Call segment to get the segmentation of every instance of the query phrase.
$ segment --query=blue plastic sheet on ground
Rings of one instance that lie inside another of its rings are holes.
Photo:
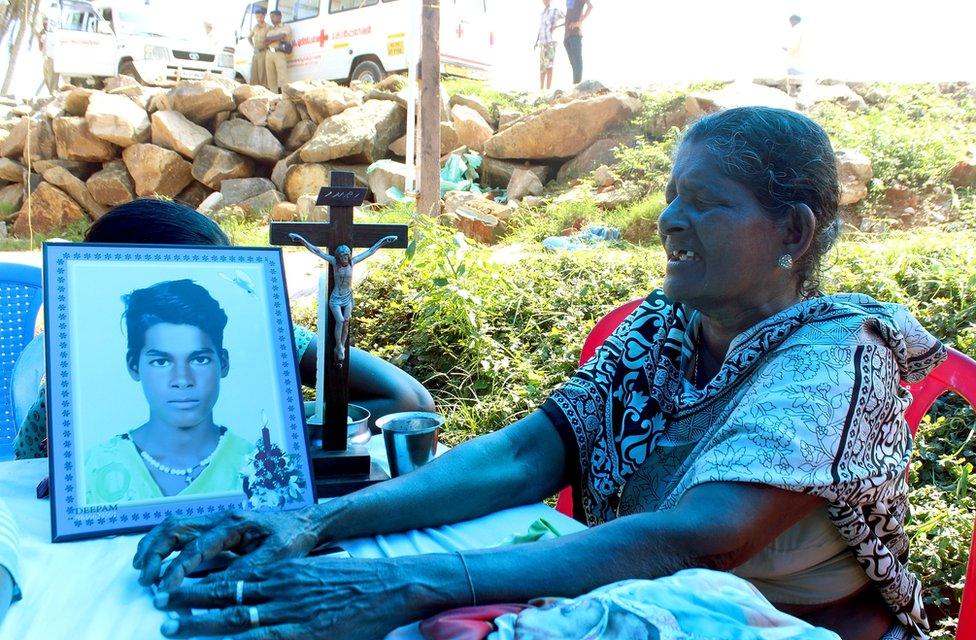
[[[589,248],[606,243],[620,240],[621,234],[620,230],[612,227],[600,226],[587,226],[575,234],[568,236],[554,236],[546,238],[542,242],[544,248],[551,251],[571,251]]]
[[[482,165],[483,159],[478,153],[470,152],[463,155],[459,154],[452,154],[446,162],[440,173],[440,196],[443,197],[448,191],[468,191],[474,193],[484,193],[479,183],[480,177],[479,171]],[[387,197],[398,202],[406,202],[413,200],[397,187],[390,187],[386,192]],[[507,201],[507,193],[503,191],[496,201],[503,203]],[[382,162],[390,161],[379,161],[368,168],[367,173]]]
[[[472,152],[463,155],[457,154],[451,154],[441,171],[440,193],[442,197],[449,191],[469,191],[475,193],[483,193],[478,182],[480,178],[479,170],[483,161],[480,155]]]

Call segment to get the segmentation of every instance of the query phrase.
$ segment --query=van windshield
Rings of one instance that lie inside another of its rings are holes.
[[[115,11],[115,26],[116,33],[126,35],[134,35],[153,36],[169,38],[184,39],[201,34],[187,33],[194,29],[185,22],[170,21],[159,13],[151,15],[147,13],[131,11]]]

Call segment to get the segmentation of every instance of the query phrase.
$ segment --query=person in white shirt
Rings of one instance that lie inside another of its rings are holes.
[[[559,9],[551,6],[552,0],[543,0],[544,9],[542,13],[535,48],[539,50],[540,62],[540,89],[551,89],[554,63],[556,52],[556,41],[554,37],[555,29],[563,24],[566,15]]]
[[[794,96],[799,90],[803,80],[804,72],[804,43],[802,21],[800,16],[792,15],[789,20],[791,26],[783,49],[786,53],[787,63],[787,93]]]

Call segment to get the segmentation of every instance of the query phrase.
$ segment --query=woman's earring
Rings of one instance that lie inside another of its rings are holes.
[[[787,253],[782,255],[777,262],[777,266],[782,269],[788,271],[792,269],[794,265],[794,261],[792,255]]]

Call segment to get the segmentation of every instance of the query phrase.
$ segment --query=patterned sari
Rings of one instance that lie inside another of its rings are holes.
[[[627,512],[625,485],[646,462],[654,468],[643,490],[654,510],[672,509],[690,487],[711,481],[752,482],[815,495],[826,500],[828,516],[900,623],[922,639],[927,629],[919,579],[907,569],[908,541],[903,526],[907,510],[906,470],[911,452],[911,436],[903,415],[912,397],[899,383],[919,381],[945,358],[945,348],[900,306],[881,303],[861,294],[840,294],[803,301],[765,320],[735,338],[717,375],[702,390],[690,385],[685,376],[698,342],[701,315],[654,292],[635,310],[587,363],[546,401],[543,409],[578,452],[575,514],[592,527]],[[669,455],[663,451],[682,451],[682,456]]]

